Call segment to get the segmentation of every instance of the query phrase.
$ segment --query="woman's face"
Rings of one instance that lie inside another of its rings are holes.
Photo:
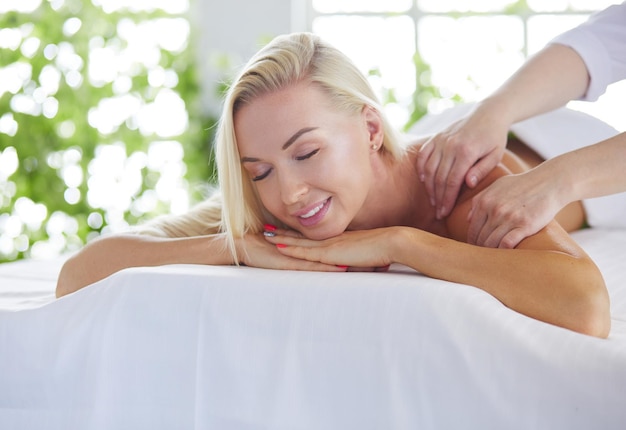
[[[362,112],[351,114],[333,108],[326,94],[318,87],[309,83],[299,83],[280,91],[262,96],[241,108],[235,116],[235,129],[242,165],[256,188],[264,207],[282,222],[312,239],[325,239],[342,233],[358,215],[367,197],[373,180],[372,157],[378,157],[378,153],[370,148],[375,144],[380,147],[382,140],[382,128],[379,117],[373,109],[365,107]]]

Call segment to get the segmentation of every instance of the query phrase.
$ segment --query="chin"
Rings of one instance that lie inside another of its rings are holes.
[[[308,239],[321,241],[327,239],[343,234],[348,229],[348,223],[340,222],[328,222],[331,220],[326,218],[325,222],[315,225],[307,227],[300,224],[297,220],[287,219],[281,221],[290,228],[298,232]]]
[[[338,236],[345,232],[346,230],[345,228],[341,229],[342,228],[328,229],[317,229],[314,228],[310,229],[301,229],[300,231],[307,239],[316,240],[322,240],[329,239],[333,237]]]

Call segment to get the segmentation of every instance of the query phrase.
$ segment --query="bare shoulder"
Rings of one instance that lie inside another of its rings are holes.
[[[468,216],[472,206],[472,198],[490,185],[499,178],[512,173],[502,161],[473,189],[464,185],[461,190],[454,208],[446,219],[446,226],[451,238],[459,241],[466,242],[469,228]]]
[[[468,215],[472,207],[472,198],[500,178],[507,175],[524,172],[529,169],[524,162],[513,153],[506,151],[502,161],[473,189],[464,186],[460,194],[454,209],[446,220],[446,224],[451,238],[461,241],[466,242],[469,228]],[[573,255],[583,256],[584,252],[564,229],[554,219],[543,229],[536,234],[525,239],[519,244],[517,248],[553,250],[558,250]]]

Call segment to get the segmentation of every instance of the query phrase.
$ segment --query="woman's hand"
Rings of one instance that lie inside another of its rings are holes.
[[[480,106],[468,116],[454,123],[444,130],[430,138],[421,148],[418,154],[417,165],[420,178],[424,184],[432,205],[436,207],[437,218],[441,219],[449,215],[454,206],[461,188],[465,182],[472,189],[501,161],[504,151],[509,124],[497,121],[498,116],[490,114],[487,109]]]
[[[316,261],[309,261],[290,256],[280,252],[278,248],[273,244],[267,241],[265,237],[262,233],[245,235],[244,239],[236,240],[237,253],[241,263],[247,266],[272,269],[312,271],[329,271],[342,272],[347,269],[344,267],[338,267],[332,264],[326,264]]]
[[[283,256],[311,262],[317,262],[347,269],[386,270],[393,261],[391,257],[392,253],[392,238],[394,227],[369,230],[350,231],[329,239],[319,241],[286,235],[280,230],[275,230],[275,236],[266,237],[267,242],[272,244]]]

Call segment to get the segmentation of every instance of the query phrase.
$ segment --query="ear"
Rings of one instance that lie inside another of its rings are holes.
[[[382,119],[379,112],[375,109],[368,105],[364,105],[362,113],[362,116],[366,126],[369,139],[368,140],[370,148],[374,153],[382,147],[384,139],[384,128]]]

